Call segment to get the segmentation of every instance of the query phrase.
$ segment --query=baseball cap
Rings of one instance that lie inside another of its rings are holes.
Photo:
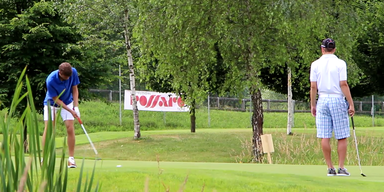
[[[321,47],[326,48],[335,48],[335,41],[333,39],[329,38],[325,39],[322,41]]]

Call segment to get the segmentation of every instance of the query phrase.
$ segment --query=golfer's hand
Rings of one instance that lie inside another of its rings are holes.
[[[355,110],[353,105],[351,106],[349,106],[348,113],[351,117],[355,114]]]
[[[76,120],[78,117],[77,113],[73,110],[70,111],[70,112],[73,116]]]
[[[78,107],[74,107],[74,110],[79,118],[80,118],[80,112]]]
[[[311,110],[312,116],[314,116],[315,118],[316,114],[316,107],[311,106]]]

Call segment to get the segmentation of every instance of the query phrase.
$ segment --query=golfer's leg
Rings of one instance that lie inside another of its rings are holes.
[[[66,120],[65,123],[67,130],[67,140],[69,152],[69,157],[74,157],[75,145],[75,139],[74,124],[74,120]]]
[[[46,135],[46,134],[48,126],[48,121],[45,121],[45,126],[42,138],[42,149],[44,150]]]
[[[325,158],[328,168],[334,168],[332,162],[331,157],[331,153],[330,138],[332,138],[332,134],[333,128],[332,123],[332,119],[329,113],[328,102],[328,98],[319,98],[316,108],[317,109],[316,120],[317,133],[317,137],[322,139],[321,142],[324,158]]]
[[[338,142],[338,152],[339,164],[339,168],[344,168],[344,164],[347,152],[347,138],[343,138],[345,139],[339,139]]]
[[[333,103],[331,111],[333,119],[334,130],[335,132],[335,137],[338,141],[338,150],[339,168],[344,168],[344,162],[346,157],[347,151],[347,146],[348,144],[347,139],[350,135],[349,125],[348,106],[344,99],[342,98],[335,98],[333,102]]]
[[[323,138],[321,142],[324,158],[325,158],[327,166],[329,167],[327,168],[333,168],[333,166],[331,158],[331,151],[330,138]]]
[[[48,120],[48,109],[45,105],[44,110],[44,120],[45,126],[42,139],[42,149],[44,153],[44,151],[45,143],[47,130],[49,126],[48,125],[49,121]],[[51,111],[52,124],[52,128],[54,128],[56,115],[55,113],[55,109],[53,107]]]

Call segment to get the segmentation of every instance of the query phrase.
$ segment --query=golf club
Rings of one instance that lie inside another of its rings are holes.
[[[352,124],[354,136],[355,144],[357,152],[357,154],[358,162],[361,173],[362,176],[365,177],[367,176],[362,172],[362,170],[360,160],[357,141],[355,130],[353,117],[351,117]]]
[[[91,145],[93,149],[96,156],[96,160],[100,160],[102,158],[98,158],[98,153],[88,134],[83,124],[83,123],[80,118],[77,118],[77,119],[81,126],[83,130]]]

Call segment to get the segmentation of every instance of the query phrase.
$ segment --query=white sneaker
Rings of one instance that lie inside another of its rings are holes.
[[[73,157],[69,157],[71,158],[68,158],[68,168],[76,168],[77,166]]]

